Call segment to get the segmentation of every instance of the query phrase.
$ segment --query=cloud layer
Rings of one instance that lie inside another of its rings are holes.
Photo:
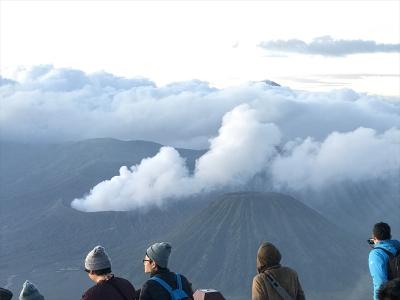
[[[260,43],[259,47],[272,51],[277,52],[295,53],[311,55],[336,56],[344,56],[353,54],[370,53],[375,53],[379,52],[386,53],[396,53],[400,52],[400,44],[388,44],[376,43],[375,41],[365,40],[352,40],[334,39],[329,36],[316,37],[312,42],[308,43],[298,39],[265,41]]]
[[[247,104],[258,111],[263,121],[274,124],[280,128],[284,141],[311,136],[318,140],[325,139],[332,131],[350,131],[360,127],[372,128],[381,132],[399,124],[398,116],[400,109],[399,103],[386,101],[383,97],[360,94],[348,89],[335,90],[325,93],[315,93],[295,91],[285,87],[275,87],[262,83],[250,83],[235,87],[222,89],[211,88],[206,82],[195,80],[187,82],[181,82],[159,87],[148,79],[129,79],[117,77],[107,73],[86,74],[78,70],[56,69],[50,66],[40,66],[18,72],[14,81],[2,80],[0,88],[0,115],[1,139],[20,141],[34,141],[57,142],[92,138],[111,137],[123,140],[149,140],[176,147],[199,148],[209,148],[208,140],[216,135],[222,119],[224,115],[238,105]]]
[[[235,87],[220,89],[210,87],[208,83],[196,80],[176,83],[161,87],[146,79],[129,79],[117,77],[107,73],[86,74],[78,70],[56,69],[51,66],[41,66],[20,71],[13,80],[0,78],[0,115],[1,139],[28,142],[54,142],[92,138],[110,137],[126,140],[146,140],[158,142],[170,147],[163,147],[158,154],[143,160],[139,165],[121,167],[119,175],[98,184],[87,195],[73,201],[72,207],[85,211],[138,209],[206,191],[227,190],[257,186],[287,190],[322,189],[330,184],[348,181],[361,181],[398,176],[400,167],[399,157],[400,99],[396,99],[357,93],[349,89],[341,89],[323,93],[296,91],[286,87],[272,86],[263,82],[252,82]],[[194,173],[190,174],[185,161],[174,148],[179,147],[209,149],[196,163]]]

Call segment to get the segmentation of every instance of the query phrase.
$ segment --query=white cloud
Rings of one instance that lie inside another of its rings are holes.
[[[129,79],[117,77],[107,73],[86,74],[77,70],[56,69],[50,66],[40,66],[32,69],[24,70],[16,74],[17,83],[0,85],[0,122],[2,139],[22,141],[48,141],[53,142],[106,137],[111,137],[124,140],[148,140],[177,147],[206,148],[211,137],[216,135],[223,115],[240,104],[247,104],[258,111],[263,121],[276,124],[281,130],[283,140],[288,141],[298,137],[303,138],[311,136],[318,140],[324,139],[333,131],[351,131],[359,127],[372,128],[380,132],[399,125],[400,101],[386,101],[388,98],[357,93],[351,90],[334,90],[330,92],[320,93],[297,91],[284,87],[273,87],[263,83],[250,83],[223,89],[212,88],[206,82],[195,80],[158,87],[148,79]]]
[[[357,39],[359,40],[352,40],[334,39],[329,36],[323,36],[321,37],[314,38],[312,42],[308,43],[298,39],[265,41],[260,43],[259,46],[264,49],[273,51],[295,53],[311,55],[336,56],[344,56],[353,54],[370,53],[375,53],[379,52],[386,53],[400,53],[400,44],[389,44],[377,43],[374,41]]]
[[[139,165],[133,166],[129,169],[125,166],[120,168],[119,175],[100,183],[93,188],[87,196],[81,199],[75,199],[71,205],[76,209],[84,211],[129,210],[146,207],[152,204],[160,204],[167,198],[177,196],[183,196],[193,189],[189,186],[191,183],[184,160],[175,149],[168,147],[163,147],[158,154],[151,158],[144,159]]]
[[[219,136],[212,140],[210,150],[197,160],[195,177],[208,185],[242,184],[257,173],[264,168],[268,161],[276,153],[275,146],[280,143],[281,135],[279,129],[273,124],[266,124],[260,123],[260,115],[256,110],[250,109],[248,105],[241,105],[225,115],[222,126],[219,131]]]
[[[120,174],[95,186],[88,195],[80,199],[75,199],[71,205],[78,210],[87,211],[118,210],[129,210],[162,204],[169,199],[182,197],[205,191],[223,188],[233,184],[242,185],[247,182],[262,169],[275,153],[275,147],[280,141],[280,133],[276,126],[261,122],[256,110],[252,109],[247,105],[241,105],[226,114],[219,132],[219,135],[210,141],[211,149],[197,161],[194,175],[190,175],[183,159],[174,148],[163,147],[158,154],[151,158],[144,159],[140,164],[129,169],[125,166],[120,169]]]
[[[300,190],[309,188],[316,189],[325,187],[334,183],[347,182],[357,182],[380,178],[398,176],[400,165],[400,130],[393,128],[381,134],[372,129],[366,128],[359,128],[353,131],[344,133],[334,132],[321,142],[308,138],[304,140],[287,143],[282,154],[275,159],[271,168],[272,178],[277,188],[287,188],[295,190]]]

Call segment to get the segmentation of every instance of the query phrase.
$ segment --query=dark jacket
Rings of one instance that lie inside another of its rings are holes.
[[[153,280],[147,280],[144,284],[140,292],[139,300],[169,300],[171,299],[170,295],[167,290],[163,287],[157,282]],[[177,288],[176,273],[171,272],[167,269],[162,269],[164,270],[159,270],[155,273],[150,275],[152,276],[150,277],[157,276],[163,280],[172,287],[173,290]],[[181,276],[182,284],[182,289],[185,291],[189,298],[193,299],[193,292],[191,284],[182,274]]]
[[[132,284],[128,280],[121,278],[116,277],[112,277],[112,278],[106,281],[101,281],[89,289],[83,294],[82,299],[83,300],[135,300],[136,298],[135,294],[135,290]],[[122,295],[118,292],[118,288],[122,294]],[[124,295],[125,297],[121,296]]]

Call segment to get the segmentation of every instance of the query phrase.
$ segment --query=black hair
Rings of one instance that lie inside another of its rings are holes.
[[[166,266],[165,268],[160,266],[157,264],[157,269],[160,271],[167,271],[168,269]]]
[[[376,223],[373,228],[373,235],[376,239],[381,240],[387,240],[391,239],[391,230],[390,226],[387,223],[381,222],[377,223]]]
[[[379,289],[377,295],[379,300],[400,300],[400,278],[396,278],[383,284]]]
[[[86,271],[91,273],[92,274],[100,276],[100,275],[104,275],[108,274],[112,272],[111,269],[112,268],[104,268],[106,269],[94,270],[86,270]]]

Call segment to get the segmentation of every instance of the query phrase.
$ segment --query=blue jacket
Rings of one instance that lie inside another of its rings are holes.
[[[377,292],[380,286],[384,283],[388,281],[387,275],[389,274],[387,269],[389,257],[383,250],[379,249],[372,249],[369,254],[369,268],[371,276],[373,281],[374,293],[374,299],[377,300]],[[389,251],[394,254],[400,247],[400,241],[396,240],[384,240],[375,245],[374,244],[374,248],[383,248]]]

